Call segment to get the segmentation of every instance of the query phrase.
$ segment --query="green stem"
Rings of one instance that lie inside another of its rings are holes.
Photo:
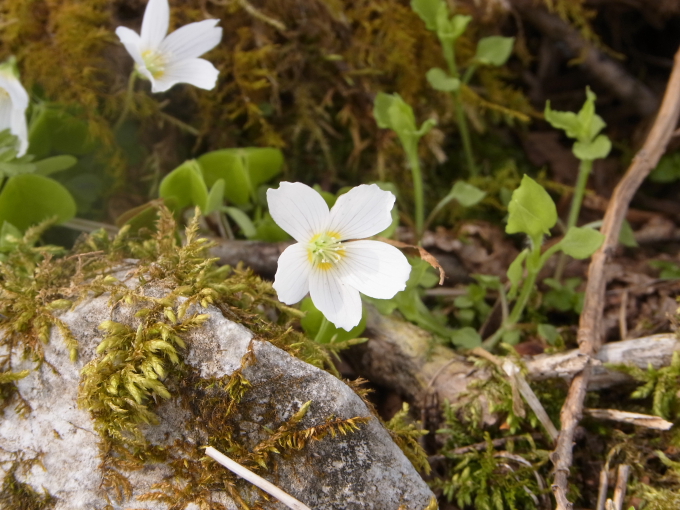
[[[126,119],[129,113],[131,106],[133,102],[134,92],[134,88],[137,76],[137,72],[134,68],[129,77],[125,100],[122,112],[118,119],[114,125],[113,130],[115,133],[121,127],[123,123]]]
[[[460,90],[452,92],[455,103],[457,121],[461,136],[465,156],[469,174],[472,178],[478,176],[478,171],[474,161],[469,132],[463,109]]]
[[[547,258],[541,256],[540,249],[540,243],[534,243],[534,247],[526,260],[527,276],[523,282],[522,288],[510,314],[495,333],[483,342],[483,347],[488,350],[494,347],[501,339],[504,333],[511,330],[518,323],[527,304],[535,285],[538,274],[543,264]]]
[[[184,131],[188,133],[197,137],[200,136],[200,131],[192,126],[180,120],[173,116],[162,111],[158,111],[157,114],[163,119],[179,128]]]
[[[324,338],[327,332],[330,325],[330,323],[326,317],[322,313],[322,322],[318,331],[314,339],[316,343],[323,343],[322,341]]]
[[[582,160],[579,169],[579,173],[573,195],[572,202],[567,224],[567,230],[576,225],[580,211],[584,195],[587,182],[593,166],[593,160]]]
[[[413,183],[415,210],[415,222],[416,238],[419,243],[423,234],[424,224],[424,195],[421,169],[416,147],[412,148],[406,150],[409,164],[411,170]]]
[[[451,92],[455,105],[457,122],[461,136],[469,175],[474,177],[478,175],[478,171],[475,164],[472,149],[469,132],[463,109],[460,89]],[[460,79],[460,77],[455,59],[454,41],[449,42],[441,41],[445,59],[448,65],[450,74],[453,77]],[[467,72],[465,76],[469,79]]]
[[[565,235],[568,230],[576,225],[578,220],[587,182],[593,166],[593,160],[582,160],[579,168],[579,172],[574,190],[571,206],[566,226]],[[567,260],[566,256],[563,252],[559,258],[554,276],[555,280],[561,281],[565,265]]]

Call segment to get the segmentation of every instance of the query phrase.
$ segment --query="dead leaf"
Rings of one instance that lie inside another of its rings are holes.
[[[426,250],[420,246],[413,245],[390,239],[379,237],[378,239],[381,241],[401,249],[407,248],[408,249],[413,249],[417,250],[422,260],[425,261],[438,271],[440,276],[439,285],[443,285],[446,275],[444,270],[435,257]]]

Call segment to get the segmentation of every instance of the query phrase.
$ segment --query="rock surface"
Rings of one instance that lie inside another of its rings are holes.
[[[71,362],[64,342],[55,328],[45,350],[45,363],[37,369],[32,361],[15,357],[14,370],[31,369],[30,375],[18,382],[19,392],[33,410],[26,416],[20,416],[13,405],[7,407],[0,421],[0,475],[4,476],[16,460],[40,459],[31,468],[16,471],[15,477],[39,493],[47,492],[57,501],[52,508],[57,510],[128,509],[167,509],[171,504],[155,501],[141,501],[136,498],[173,475],[169,466],[163,463],[146,464],[143,469],[121,473],[131,481],[132,496],[124,502],[117,502],[106,489],[101,463],[100,440],[88,411],[78,407],[77,400],[81,368],[96,355],[96,347],[103,337],[97,326],[108,319],[137,326],[131,309],[119,305],[113,312],[107,304],[108,296],[103,295],[84,302],[59,317],[69,326],[79,343],[79,359]],[[239,427],[233,432],[240,435],[244,444],[253,446],[294,415],[307,400],[313,403],[299,426],[305,428],[322,425],[331,417],[346,419],[372,416],[364,402],[346,385],[331,375],[296,358],[267,342],[255,339],[249,330],[225,318],[217,308],[210,307],[201,311],[211,316],[203,326],[189,331],[185,336],[189,349],[184,360],[206,379],[230,375],[239,368],[246,352],[254,354],[256,362],[245,367],[242,373],[252,386],[245,394],[237,410]],[[310,441],[304,448],[275,455],[270,471],[260,474],[314,510],[394,509],[424,510],[434,496],[377,419],[372,418],[357,431]],[[172,451],[177,442],[205,445],[208,439],[186,426],[193,412],[170,398],[156,409],[161,423],[144,429],[147,439]],[[217,488],[210,493],[210,500],[230,510],[239,508],[225,491]],[[263,508],[285,509],[283,505],[273,500],[264,504]],[[198,509],[197,503],[186,502],[175,508]]]

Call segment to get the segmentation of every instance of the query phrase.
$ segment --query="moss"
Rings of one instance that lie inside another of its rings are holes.
[[[9,510],[48,510],[54,507],[57,501],[48,493],[41,494],[37,492],[29,485],[19,481],[16,477],[16,472],[19,467],[19,463],[15,463],[8,471],[5,476],[2,483],[2,489],[0,493],[0,507]]]
[[[376,126],[372,113],[372,98],[378,91],[397,92],[415,107],[419,118],[438,116],[441,131],[456,133],[454,106],[445,94],[433,93],[424,75],[431,67],[444,67],[438,40],[404,0],[359,0],[330,2],[319,0],[263,0],[255,7],[249,2],[211,3],[208,7],[200,0],[173,3],[171,11],[171,29],[208,17],[219,18],[224,34],[222,43],[206,56],[220,69],[220,80],[212,92],[179,85],[162,96],[151,96],[148,83],[139,81],[134,92],[129,124],[115,134],[112,129],[125,104],[127,81],[133,62],[113,33],[119,25],[139,29],[145,2],[95,0],[84,5],[80,0],[6,0],[0,7],[0,17],[8,22],[0,34],[0,59],[15,53],[26,86],[33,94],[58,109],[71,112],[86,121],[91,138],[98,141],[97,160],[117,175],[117,185],[126,187],[126,199],[136,205],[155,192],[159,177],[189,156],[211,150],[239,146],[271,146],[285,148],[288,163],[287,179],[313,181],[318,175],[335,176],[337,185],[366,179],[365,169],[377,168],[375,177],[397,181],[404,171],[403,156],[397,144]],[[508,70],[484,70],[480,75],[483,87],[466,88],[465,99],[473,116],[492,120],[523,119],[533,111],[525,97],[510,86]],[[476,24],[459,41],[462,65],[472,57],[477,39],[498,29],[499,19],[485,27]],[[433,167],[445,135],[437,130],[427,140],[432,149],[421,154]],[[448,171],[443,177],[448,186],[457,176]],[[199,132],[198,140],[178,126],[190,125],[189,133]]]
[[[331,368],[329,353],[291,327],[301,312],[279,303],[271,284],[241,268],[219,267],[207,256],[208,242],[198,237],[198,215],[187,226],[184,243],[179,240],[173,215],[165,207],[159,210],[156,231],[133,235],[125,228],[113,239],[101,231],[80,240],[71,253],[34,246],[41,229],[30,230],[0,266],[0,311],[5,317],[0,324],[6,334],[0,340],[5,348],[31,355],[39,369],[43,355],[42,345],[50,339],[50,328],[58,327],[74,359],[78,352],[77,342],[66,326],[55,314],[94,294],[110,293],[109,304],[112,310],[125,309],[125,315],[134,314],[135,327],[110,319],[98,326],[104,334],[93,359],[83,368],[78,403],[89,411],[100,438],[102,486],[111,501],[125,501],[133,491],[125,473],[142,468],[145,464],[163,462],[173,470],[175,477],[156,486],[140,499],[172,502],[173,508],[182,508],[191,502],[209,505],[212,490],[225,489],[242,508],[251,508],[266,497],[256,492],[254,504],[251,487],[227,470],[216,470],[212,461],[205,458],[199,444],[179,441],[170,448],[147,439],[148,426],[158,422],[156,411],[161,402],[171,399],[178,406],[189,411],[188,430],[251,469],[264,472],[272,467],[272,455],[284,455],[328,435],[347,434],[359,429],[369,418],[340,419],[331,417],[313,427],[301,427],[309,403],[288,419],[266,418],[275,427],[252,444],[244,444],[240,423],[247,412],[240,403],[251,387],[243,371],[257,361],[250,349],[242,359],[242,367],[226,378],[204,379],[182,360],[191,330],[201,326],[208,316],[195,311],[196,306],[216,305],[227,318],[249,327],[259,340],[266,340],[315,366]],[[0,388],[6,406],[11,400],[21,405],[21,396],[14,383],[27,373],[13,372],[9,355],[0,367]],[[128,258],[138,259],[131,276],[140,285],[131,289],[115,277],[116,269]],[[17,486],[12,474],[5,478],[7,488]]]

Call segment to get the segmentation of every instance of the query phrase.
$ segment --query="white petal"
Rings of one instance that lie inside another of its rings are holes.
[[[169,24],[169,9],[168,0],[149,0],[144,15],[141,30],[141,47],[142,51],[149,50],[157,50],[160,46],[167,33]]]
[[[163,92],[167,90],[177,83],[187,83],[202,89],[210,90],[215,87],[219,72],[211,63],[203,59],[196,58],[170,63],[163,71],[162,76],[152,80],[152,92]]]
[[[348,331],[359,324],[362,314],[362,308],[360,295],[358,291],[342,281],[339,266],[327,270],[316,268],[311,269],[309,282],[310,286],[310,296],[315,306],[323,313],[326,318],[338,328],[342,328]]]
[[[0,74],[0,89],[3,89],[8,95],[0,103],[0,130],[10,128],[11,133],[15,135],[19,140],[18,156],[24,156],[28,147],[28,141],[27,124],[25,112],[28,106],[29,100],[28,94],[17,78],[6,73]]]
[[[375,184],[358,186],[338,198],[331,211],[328,230],[339,233],[342,239],[359,239],[372,236],[386,229],[392,223],[391,211],[395,201],[395,197],[391,192],[382,190]]]
[[[278,225],[298,242],[306,243],[310,241],[313,236],[324,231],[329,220],[329,210],[326,203],[319,193],[307,185],[300,183],[281,182],[279,189],[268,189],[267,194],[267,199],[271,216]]]
[[[191,23],[180,28],[167,36],[163,41],[159,49],[162,54],[166,55],[170,62],[185,60],[199,57],[219,44],[222,38],[222,28],[215,25],[220,21],[212,19],[199,22]]]
[[[11,126],[11,132],[19,139],[19,145],[17,155],[19,157],[25,155],[28,148],[28,133],[25,109],[15,109],[12,111]]]
[[[143,66],[144,64],[141,53],[141,39],[139,35],[131,29],[124,27],[118,27],[116,30],[116,34],[126,49],[133,59],[138,65]]]
[[[10,97],[0,93],[0,132],[11,128],[12,116],[12,103]]]
[[[363,240],[344,243],[345,255],[340,264],[344,268],[342,280],[369,297],[380,299],[390,299],[399,291],[404,290],[412,267],[402,252],[396,248],[380,241]]]
[[[298,243],[287,247],[279,258],[278,265],[273,286],[277,293],[279,300],[284,303],[290,305],[299,302],[309,291],[309,275],[312,267],[308,257],[308,253],[307,248]]]

